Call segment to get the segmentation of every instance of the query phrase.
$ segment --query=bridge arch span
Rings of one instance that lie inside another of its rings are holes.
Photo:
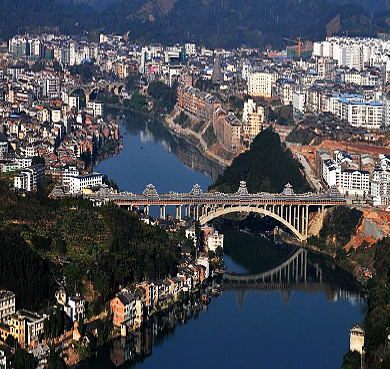
[[[203,215],[199,219],[200,224],[204,225],[210,221],[221,216],[226,215],[231,213],[244,212],[250,213],[251,212],[269,216],[278,221],[285,226],[301,241],[306,240],[307,234],[302,233],[288,221],[276,213],[266,209],[263,207],[254,206],[246,205],[239,205],[241,206],[218,207],[217,209]]]

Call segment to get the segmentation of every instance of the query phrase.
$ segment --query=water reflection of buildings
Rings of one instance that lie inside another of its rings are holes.
[[[203,156],[199,150],[192,144],[182,138],[177,137],[173,135],[168,131],[164,129],[157,130],[155,126],[151,126],[150,129],[148,124],[146,124],[145,128],[140,131],[140,139],[142,143],[152,142],[159,143],[163,146],[166,152],[173,153],[178,159],[181,162],[187,167],[210,176],[214,181],[223,170],[220,166]]]
[[[301,248],[294,251],[283,263],[272,269],[262,273],[251,275],[224,274],[224,289],[236,291],[236,296],[238,309],[241,310],[243,306],[246,292],[257,290],[265,292],[271,292],[278,291],[281,293],[283,304],[287,305],[293,293],[298,291],[302,291],[308,293],[312,293],[320,291],[324,291],[328,300],[335,302],[339,300],[345,301],[351,304],[359,304],[363,303],[361,292],[356,286],[351,286],[351,290],[346,290],[338,286],[334,283],[330,283],[324,280],[323,271],[318,263],[310,263],[308,260],[308,252]]]
[[[117,368],[127,363],[131,365],[143,360],[152,353],[152,346],[157,345],[174,331],[177,325],[184,324],[190,319],[197,316],[202,310],[206,310],[210,300],[206,291],[201,290],[198,294],[192,296],[190,300],[174,306],[167,310],[154,315],[149,319],[148,323],[143,326],[140,330],[130,334],[126,337],[119,337],[113,340],[110,352],[110,360]]]

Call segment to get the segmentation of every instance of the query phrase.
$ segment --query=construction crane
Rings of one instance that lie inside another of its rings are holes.
[[[298,45],[297,51],[297,55],[299,59],[301,55],[301,48],[302,44],[301,37],[300,35],[298,39],[292,39],[284,37],[284,40],[294,43]]]

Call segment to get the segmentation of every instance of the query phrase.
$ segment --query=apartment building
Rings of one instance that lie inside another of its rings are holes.
[[[248,79],[248,94],[252,97],[257,97],[272,98],[272,88],[273,74],[266,72],[255,72],[249,74]]]
[[[114,296],[116,297],[111,300],[110,305],[111,311],[113,315],[113,322],[114,326],[119,327],[123,325],[129,327],[134,325],[134,321],[136,314],[136,300],[134,294],[127,289],[123,289]]]
[[[102,185],[102,174],[100,173],[91,173],[91,174],[75,176],[70,176],[68,181],[69,187],[69,193],[74,194],[80,193],[83,189],[89,188],[98,187]]]
[[[5,320],[11,315],[15,313],[15,295],[13,292],[2,290],[0,290],[0,322],[1,322]]]
[[[241,137],[242,123],[232,112],[226,113],[221,107],[216,113],[216,117],[213,125],[214,131],[216,135],[221,143],[223,148],[228,151],[233,152],[240,150],[242,146],[241,141]]]
[[[18,175],[14,177],[14,189],[24,190],[28,192],[35,191],[37,188],[41,180],[45,173],[45,169],[42,164],[39,164],[26,168]]]
[[[252,138],[256,137],[260,132],[262,128],[264,121],[264,107],[258,105],[251,99],[247,99],[249,100],[244,102],[243,117],[243,132],[244,136]]]
[[[218,108],[221,107],[221,102],[217,98],[210,94],[205,93],[196,88],[182,84],[178,87],[177,96],[177,104],[180,109],[185,112],[205,121],[212,121],[215,113]]]
[[[323,178],[329,187],[336,186],[342,194],[357,195],[361,196],[369,194],[370,188],[370,173],[366,171],[354,169],[342,169],[342,166],[336,162],[332,159],[328,159],[323,162],[323,166],[322,170]]]

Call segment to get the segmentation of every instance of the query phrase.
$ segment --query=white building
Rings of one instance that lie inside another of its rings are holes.
[[[360,195],[358,196],[368,195],[370,191],[370,173],[367,171],[349,169],[345,169],[341,171],[340,182],[338,188],[340,192],[344,194],[348,193],[350,195]]]
[[[249,61],[247,60],[245,60],[242,67],[242,78],[247,81],[251,70],[251,65]]]
[[[298,119],[302,117],[305,111],[306,103],[306,91],[302,89],[295,89],[293,92],[293,114],[295,119]]]
[[[24,169],[26,168],[31,167],[32,163],[32,158],[26,157],[16,157],[14,160],[19,166],[20,169]]]
[[[278,96],[283,104],[285,105],[289,105],[293,103],[293,95],[295,87],[295,82],[291,79],[284,79],[279,81],[278,82]]]
[[[193,241],[194,246],[196,246],[197,241],[196,238],[195,226],[193,225],[185,230],[185,234],[187,238]]]
[[[382,126],[383,116],[382,102],[377,100],[366,100],[364,96],[362,95],[341,94],[333,93],[334,94],[327,95],[325,103],[325,111],[330,112],[340,118],[347,121],[351,125],[355,127],[362,127],[368,129],[378,129]]]
[[[363,171],[355,169],[342,169],[340,164],[331,159],[328,159],[323,162],[322,172],[324,181],[326,182],[329,187],[336,186],[342,194],[357,195],[361,196],[369,194],[370,188],[370,173],[367,171]]]
[[[90,174],[78,176],[74,176],[69,178],[69,192],[72,194],[76,194],[82,192],[83,189],[89,188],[98,187],[102,185],[102,174],[100,173],[92,173]]]
[[[13,292],[2,290],[0,290],[0,322],[4,321],[9,316],[15,313],[15,295]]]
[[[374,205],[386,205],[386,206],[390,205],[390,170],[380,168],[376,168],[372,173],[371,186],[371,195],[373,198]]]
[[[5,351],[4,350],[0,350],[0,369],[6,369],[11,368],[8,365],[8,363]]]
[[[198,257],[196,264],[201,265],[205,267],[205,272],[204,277],[206,280],[209,276],[210,267],[209,260],[207,257]]]
[[[382,103],[382,125],[386,127],[389,127],[390,125],[390,97],[389,95],[385,95],[383,98]]]
[[[322,172],[323,178],[329,187],[336,186],[340,181],[341,169],[332,159],[328,159],[323,161],[323,165]]]
[[[185,46],[186,55],[191,56],[197,55],[196,54],[196,45],[193,43],[186,43]]]
[[[87,104],[87,112],[95,117],[102,116],[103,110],[103,106],[102,102],[90,101]]]
[[[253,97],[257,97],[272,98],[272,88],[273,74],[266,72],[255,72],[249,74],[248,79],[248,94]]]
[[[45,170],[44,166],[40,164],[32,166],[23,170],[19,175],[14,177],[14,189],[24,190],[30,192],[36,190],[39,184],[42,177],[44,176]]]
[[[252,138],[256,137],[260,132],[262,128],[264,121],[264,109],[262,106],[258,106],[252,99],[247,99],[249,100],[244,102],[243,117],[243,122],[244,126],[243,127],[244,133]]]
[[[79,319],[85,319],[85,300],[84,300],[78,296],[74,297],[70,297],[67,305],[65,308],[66,314],[70,317],[71,321],[79,321]]]
[[[79,109],[79,96],[69,96],[68,102],[70,110],[71,109],[74,107],[76,110],[77,112]]]
[[[2,134],[0,132],[0,156],[3,156],[8,153],[8,141],[6,137]]]
[[[78,169],[75,168],[77,167],[71,167],[63,169],[62,174],[62,184],[65,185],[69,185],[70,179],[71,177],[75,177],[79,176],[80,173]]]
[[[218,247],[221,247],[223,249],[224,240],[224,236],[223,234],[219,234],[218,231],[216,231],[207,235],[207,247],[209,251],[213,251],[215,252]]]
[[[50,99],[59,97],[59,80],[56,74],[54,73],[47,72],[43,72],[43,95],[48,98],[50,98]]]
[[[357,324],[350,328],[350,351],[358,351],[362,356],[364,344],[365,338],[365,333],[364,331],[359,324]]]

